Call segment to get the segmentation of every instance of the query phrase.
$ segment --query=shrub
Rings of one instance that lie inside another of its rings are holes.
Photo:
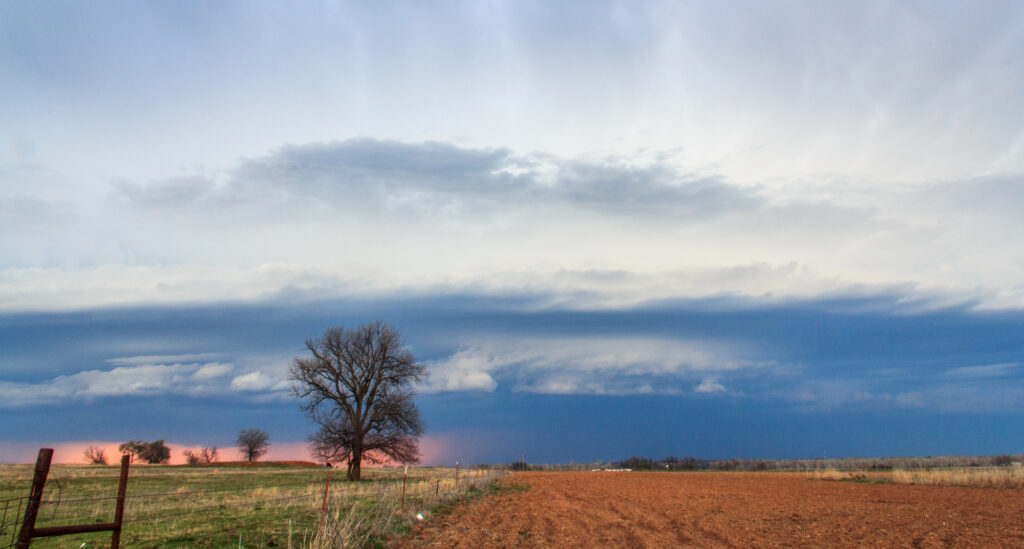
[[[1013,463],[1013,458],[1009,455],[1004,455],[993,456],[992,461],[993,465],[1000,466],[1005,466],[1009,465]]]
[[[87,463],[97,465],[107,465],[107,461],[104,450],[95,446],[90,446],[83,452]]]

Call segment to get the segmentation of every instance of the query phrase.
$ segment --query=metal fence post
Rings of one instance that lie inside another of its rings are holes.
[[[403,513],[405,509],[406,487],[408,469],[408,465],[405,465],[403,477],[402,491],[401,504],[401,509]]]
[[[322,530],[325,512],[326,512],[326,508],[330,483],[330,477],[331,469],[328,469],[326,481],[322,507],[318,527],[318,535]]]
[[[50,448],[41,448],[38,454],[33,480],[23,522],[16,546],[17,549],[28,549],[32,538],[36,519],[42,496],[43,491],[48,474],[54,450]]]

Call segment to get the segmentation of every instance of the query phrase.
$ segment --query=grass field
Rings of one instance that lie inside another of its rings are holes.
[[[322,468],[267,464],[254,467],[234,466],[133,466],[129,477],[122,542],[123,547],[335,547],[366,544],[381,536],[407,528],[417,513],[427,516],[444,504],[482,491],[499,473],[480,471],[460,471],[458,483],[453,468],[410,468],[404,510],[401,505],[402,469],[363,469],[364,480],[357,483],[343,482],[344,470],[332,470],[325,529],[317,536],[328,470]],[[51,469],[37,523],[39,527],[113,521],[119,467],[114,466],[55,466]],[[18,510],[31,485],[32,465],[0,465],[0,514],[7,507],[0,526],[0,549],[13,542],[21,519]],[[109,545],[110,532],[37,539],[32,547],[100,547]]]
[[[373,546],[387,535],[405,532],[417,519],[450,509],[450,504],[468,496],[494,492],[493,481],[504,473],[460,470],[458,483],[453,468],[410,468],[404,507],[402,503],[402,469],[364,469],[365,480],[357,483],[343,482],[344,471],[333,470],[327,508],[321,528],[321,511],[328,471],[324,468],[270,463],[254,466],[222,464],[209,466],[132,466],[128,487],[122,547],[279,547],[319,549]],[[37,523],[39,527],[113,521],[118,467],[57,465],[51,469]],[[1024,467],[1014,466],[993,468],[874,471],[823,471],[807,474],[810,478],[878,483],[1009,488],[1024,488]],[[0,465],[0,549],[13,545],[32,478],[32,465]],[[109,532],[37,539],[32,547],[103,547],[109,545]],[[771,473],[753,473],[753,478],[773,478]]]

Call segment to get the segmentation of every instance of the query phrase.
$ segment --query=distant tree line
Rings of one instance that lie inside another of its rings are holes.
[[[634,456],[613,464],[617,468],[628,468],[634,470],[665,470],[669,471],[686,470],[695,470],[700,468],[700,463],[695,457],[689,457],[679,458],[675,456],[669,456],[663,459],[657,461],[644,457]]]
[[[555,464],[529,464],[521,460],[500,467],[515,471],[555,471],[609,469],[630,469],[636,471],[677,471],[700,470],[741,471],[810,471],[830,469],[849,470],[875,470],[984,467],[1007,466],[1014,464],[1024,464],[1024,454],[1007,455],[1007,454],[991,456],[934,456],[920,457],[809,459],[728,459],[714,460],[669,456],[659,460],[638,456],[633,456],[617,462],[602,462]]]
[[[166,464],[170,462],[171,450],[162,439],[150,442],[139,440],[130,440],[119,445],[118,449],[121,454],[127,454],[131,456],[133,461],[140,460],[150,464]],[[250,462],[255,462],[267,452],[269,445],[269,434],[258,429],[243,429],[240,433],[236,442],[243,457]],[[217,446],[202,447],[198,450],[185,449],[183,453],[187,463],[191,465],[204,464],[210,464],[217,461],[219,453]],[[97,465],[108,465],[107,456],[102,448],[95,446],[90,446],[83,452],[86,463]]]
[[[707,461],[707,468],[717,470],[756,471],[773,470],[823,470],[827,469],[874,470],[983,467],[1004,466],[1024,462],[1024,454],[992,456],[940,456],[873,458],[845,458],[831,459],[827,458],[770,460],[760,459],[732,459]]]

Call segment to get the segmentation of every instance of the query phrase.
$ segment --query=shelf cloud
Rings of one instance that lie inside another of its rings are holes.
[[[537,443],[551,460],[610,458],[621,433],[640,452],[685,456],[696,450],[757,457],[850,453],[1012,453],[1024,433],[1015,411],[1022,397],[1024,239],[1024,3],[856,3],[674,2],[517,2],[229,4],[202,10],[194,3],[97,2],[0,2],[0,391],[0,443],[35,440],[40,424],[69,440],[217,438],[259,422],[278,440],[298,443],[308,428],[288,391],[287,368],[306,340],[328,327],[380,320],[397,325],[431,373],[418,397],[426,424],[462,451],[498,463]],[[495,448],[476,451],[472,438]]]

